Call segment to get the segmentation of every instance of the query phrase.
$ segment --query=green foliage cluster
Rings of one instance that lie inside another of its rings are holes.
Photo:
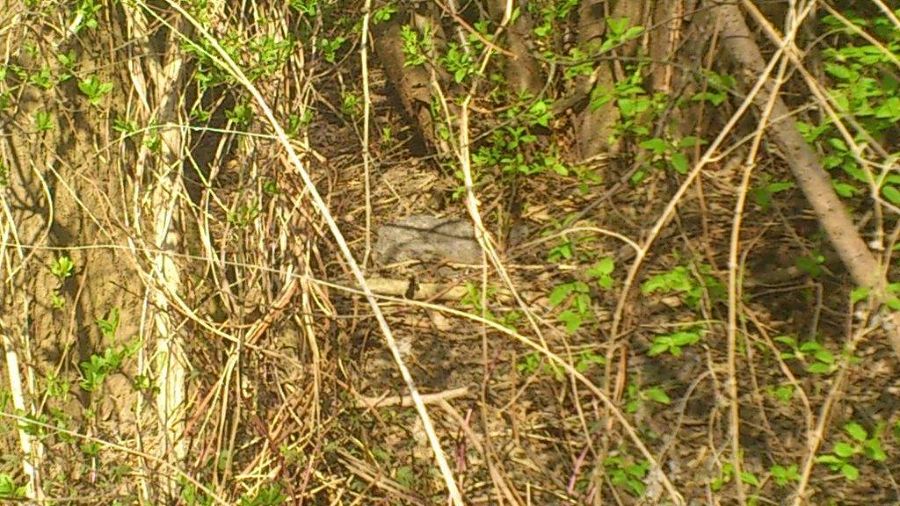
[[[641,292],[646,295],[657,293],[667,295],[671,294],[679,297],[691,308],[698,309],[705,295],[709,297],[711,304],[724,299],[725,295],[725,288],[719,280],[711,274],[712,270],[708,264],[697,264],[693,269],[686,265],[679,265],[668,271],[653,275],[641,285]]]
[[[877,142],[888,148],[897,149],[896,139],[900,136],[900,81],[893,69],[900,53],[900,28],[884,16],[865,18],[851,11],[843,13],[849,24],[832,15],[825,15],[821,21],[827,32],[826,39],[831,44],[821,52],[824,63],[823,68],[832,81],[827,91],[830,102],[838,117],[848,119],[858,126],[853,142],[859,146],[865,147]],[[824,164],[832,173],[834,187],[838,194],[847,198],[867,195],[870,184],[879,188],[882,197],[893,205],[900,205],[900,175],[886,170],[875,173],[861,163],[861,158],[842,136],[828,116],[817,123],[798,122],[798,127],[804,138],[825,153]],[[888,154],[887,164],[896,163],[900,156],[900,151]],[[863,32],[871,35],[864,37]]]
[[[883,462],[888,458],[881,445],[881,436],[884,431],[885,425],[880,423],[872,435],[861,425],[855,422],[848,422],[844,427],[844,432],[850,438],[834,444],[830,453],[823,454],[817,457],[817,462],[825,465],[833,471],[839,471],[847,480],[854,481],[860,477],[860,471],[854,462],[860,456],[875,462]]]
[[[561,307],[565,308],[556,316],[570,333],[578,331],[584,323],[592,320],[591,301],[591,285],[587,281],[576,280],[556,285],[549,295],[548,302],[552,308]],[[612,276],[615,266],[613,257],[604,257],[584,272],[592,284],[600,289],[608,289],[612,287],[614,282]]]

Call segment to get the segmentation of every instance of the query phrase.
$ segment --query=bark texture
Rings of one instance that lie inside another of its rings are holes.
[[[540,92],[544,84],[540,67],[537,61],[532,54],[528,40],[533,30],[533,23],[529,13],[528,13],[528,1],[520,1],[513,4],[520,14],[508,25],[507,33],[508,50],[515,56],[506,62],[505,74],[507,82],[511,88],[520,94],[535,96]],[[507,2],[503,0],[488,0],[488,9],[495,21],[499,22],[504,16]]]
[[[378,57],[384,68],[389,80],[393,84],[408,117],[415,121],[421,134],[428,145],[433,146],[439,145],[439,141],[435,134],[435,125],[430,112],[431,94],[429,89],[430,73],[423,65],[413,65],[407,66],[403,50],[401,33],[403,24],[398,20],[402,16],[397,15],[391,20],[376,26],[374,45]]]

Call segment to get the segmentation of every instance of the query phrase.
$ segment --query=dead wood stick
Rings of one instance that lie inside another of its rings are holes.
[[[465,296],[467,292],[466,287],[459,284],[452,284],[415,282],[410,280],[386,278],[368,278],[367,282],[373,291],[378,294],[399,297],[407,297],[410,292],[414,293],[412,298],[419,300],[458,300]],[[411,283],[413,287],[411,291],[410,287]]]
[[[885,289],[886,283],[884,269],[858,232],[848,212],[833,189],[830,177],[815,152],[801,136],[788,107],[780,98],[776,98],[770,116],[779,119],[769,125],[767,131],[784,156],[800,188],[808,200],[834,248],[856,284],[871,288],[878,304],[886,299]],[[739,78],[745,82],[754,82],[765,66],[760,50],[745,22],[742,14],[735,4],[721,4],[717,9],[721,24],[723,47],[743,71]],[[888,322],[890,328],[886,328],[892,347],[900,358],[900,331],[892,314]],[[773,87],[769,82],[755,98],[756,107],[763,108],[770,99]]]
[[[411,397],[403,395],[375,397],[368,397],[357,394],[357,402],[360,407],[367,408],[380,408],[397,406],[402,407],[412,407]],[[468,387],[460,387],[454,389],[428,394],[421,394],[423,403],[429,404],[448,400],[464,396],[468,394]]]

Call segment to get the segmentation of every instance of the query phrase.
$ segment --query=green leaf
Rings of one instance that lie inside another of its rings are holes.
[[[538,100],[528,109],[529,115],[533,117],[538,125],[545,127],[549,127],[550,111],[550,106],[547,101],[542,100]]]
[[[621,37],[623,41],[631,40],[640,36],[644,32],[644,28],[641,26],[635,26],[629,28]]]
[[[770,193],[777,193],[791,189],[795,187],[795,183],[786,181],[782,181],[780,182],[773,182],[767,185],[767,188]]]
[[[658,403],[667,405],[671,403],[671,400],[664,390],[660,387],[652,387],[642,392],[643,396],[647,399]]]
[[[812,277],[816,278],[822,275],[823,271],[821,266],[824,262],[824,257],[818,254],[814,254],[809,256],[802,256],[795,259],[795,263],[798,268]]]
[[[557,306],[563,302],[574,289],[574,285],[570,283],[560,285],[556,286],[552,291],[548,299],[550,305],[553,307]]]
[[[801,122],[797,122],[797,128],[806,141],[811,143],[816,140],[830,129],[830,124],[826,122],[820,125],[816,126]]]
[[[11,476],[5,473],[0,474],[0,498],[12,499],[22,497],[24,496],[25,491],[25,487],[17,487]]]
[[[35,112],[34,121],[37,131],[50,131],[53,127],[52,121],[53,117],[49,112],[41,110]]]
[[[893,186],[886,185],[882,187],[881,192],[884,197],[894,205],[900,205],[900,190]]]
[[[670,271],[653,276],[641,285],[641,293],[648,294],[658,291],[669,292],[676,291],[687,292],[694,288],[694,282],[688,269],[683,266],[678,266]]]
[[[691,98],[692,101],[709,101],[712,105],[717,106],[724,102],[727,97],[726,93],[707,91],[705,92],[701,92],[694,95]]]
[[[112,308],[109,312],[106,318],[98,318],[96,322],[103,335],[109,339],[114,337],[115,333],[118,328],[120,320],[120,313],[118,308]]]
[[[606,363],[605,357],[588,351],[580,353],[575,367],[578,372],[583,373],[590,369],[591,366],[595,364],[602,365]]]
[[[579,293],[574,299],[574,306],[577,312],[582,315],[586,314],[590,309],[590,296],[586,293]]]
[[[853,186],[849,184],[841,182],[836,181],[832,181],[832,185],[836,193],[841,197],[848,198],[852,197],[856,194],[858,190]]]
[[[883,462],[887,459],[887,455],[882,448],[879,439],[874,437],[864,443],[864,451],[867,457],[879,462]]]
[[[583,319],[582,315],[575,312],[571,310],[566,310],[559,314],[557,318],[564,323],[567,331],[573,333],[577,331],[580,327],[582,325]]]
[[[671,157],[670,163],[673,169],[680,174],[686,174],[689,169],[689,162],[686,156],[682,153],[676,151]]]
[[[833,451],[836,456],[843,458],[848,458],[852,456],[856,453],[855,447],[845,442],[839,442],[834,445]]]
[[[597,86],[591,91],[590,106],[591,111],[595,111],[613,100],[615,96],[612,90],[607,89],[602,86]]]
[[[829,350],[825,349],[820,349],[814,353],[815,359],[823,363],[831,365],[835,362],[834,356]]]
[[[574,254],[574,245],[571,241],[567,241],[551,249],[548,253],[548,260],[552,262],[557,261],[561,259],[570,259]]]
[[[753,473],[745,471],[741,471],[741,481],[746,484],[758,487],[760,484],[759,480]]]
[[[858,182],[867,185],[868,183],[868,179],[865,171],[861,170],[857,164],[855,160],[848,159],[841,162],[841,168],[845,173]]]
[[[645,97],[640,97],[636,98],[621,98],[617,101],[621,114],[626,117],[633,117],[649,109],[651,104],[649,99]]]
[[[875,116],[880,119],[887,119],[893,122],[900,120],[900,97],[892,96],[886,100],[883,104],[876,109]]]
[[[629,24],[629,20],[626,16],[621,18],[606,18],[607,25],[612,35],[617,36],[621,35],[625,32]]]
[[[788,467],[784,467],[779,465],[773,465],[770,471],[777,485],[782,487],[786,485],[791,481],[799,481],[799,476],[796,465],[792,465]]]
[[[61,280],[63,280],[71,276],[74,271],[74,264],[70,257],[64,255],[60,257],[51,264],[51,273]]]
[[[415,474],[410,466],[399,466],[396,471],[396,478],[397,482],[404,486],[408,488],[412,487],[415,483]]]
[[[685,346],[694,344],[699,341],[700,337],[699,333],[691,331],[681,331],[669,335],[673,343],[677,346]]]
[[[658,155],[666,152],[668,148],[668,144],[664,140],[660,138],[651,138],[640,143],[640,147],[648,150]]]
[[[685,136],[676,143],[676,146],[680,149],[693,147],[705,144],[705,141],[695,136]]]
[[[893,297],[884,302],[889,308],[895,311],[900,311],[900,301],[897,297]]]
[[[824,464],[830,466],[838,466],[843,464],[844,460],[840,458],[835,455],[829,454],[819,456],[816,460],[818,464],[819,463]]]
[[[647,354],[652,357],[659,355],[667,351],[670,344],[657,342],[653,344]]]
[[[844,427],[845,432],[853,439],[859,442],[864,442],[868,439],[868,435],[866,430],[859,424],[855,422],[848,422]]]
[[[89,101],[92,105],[98,105],[102,97],[111,91],[114,85],[110,82],[103,83],[96,75],[91,75],[86,79],[79,82],[78,86],[80,91],[88,97]]]
[[[588,275],[595,277],[600,277],[604,275],[609,275],[614,271],[615,265],[615,260],[611,257],[605,257],[599,261],[592,267],[587,271]]]
[[[791,385],[781,385],[774,390],[773,393],[776,398],[783,403],[787,403],[793,398],[794,392],[794,387]]]
[[[640,462],[625,467],[625,472],[630,475],[636,478],[643,478],[647,473],[649,466],[648,462]]]
[[[841,468],[841,473],[850,481],[855,481],[859,476],[859,470],[854,466],[850,464],[844,464]]]
[[[626,412],[631,413],[635,413],[639,409],[640,405],[641,404],[639,399],[632,399],[626,403],[625,408]]]
[[[373,23],[378,24],[390,20],[391,18],[397,11],[396,7],[391,4],[388,4],[376,10],[373,15]]]
[[[814,353],[819,351],[823,349],[822,345],[814,341],[806,341],[799,346],[799,351],[806,353]]]
[[[838,65],[833,63],[827,63],[825,67],[826,72],[837,78],[842,80],[849,81],[854,80],[858,78],[858,74],[847,67],[842,65]]]
[[[827,143],[833,148],[838,151],[846,153],[849,149],[845,142],[840,138],[836,137],[832,137],[827,139]]]
[[[859,302],[868,298],[870,291],[869,287],[857,287],[851,291],[851,305],[854,305]]]
[[[831,372],[831,368],[829,365],[819,362],[812,364],[807,367],[807,371],[813,374],[827,374]]]
[[[774,338],[773,337],[773,341],[795,348],[797,347],[797,342],[795,338],[786,335],[778,336]]]

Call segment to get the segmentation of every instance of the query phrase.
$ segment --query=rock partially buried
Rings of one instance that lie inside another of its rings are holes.
[[[411,260],[427,262],[442,261],[465,264],[481,264],[481,249],[475,237],[473,226],[467,220],[444,218],[425,215],[413,215],[383,226],[378,229],[378,238],[375,245],[375,253],[378,261],[383,264],[388,264]]]

